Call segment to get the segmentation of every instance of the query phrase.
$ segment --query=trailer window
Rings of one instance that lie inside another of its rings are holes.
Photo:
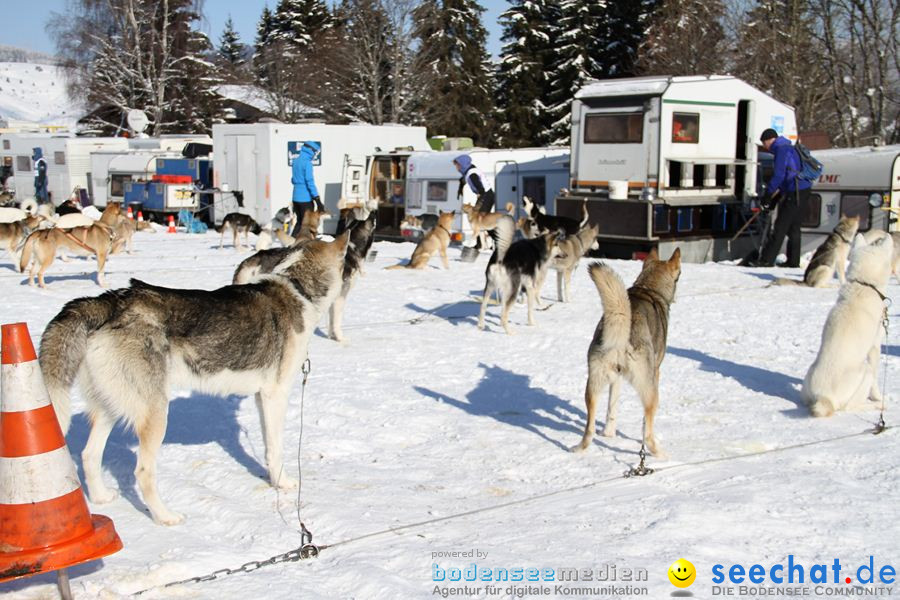
[[[641,143],[643,138],[643,112],[631,113],[590,114],[585,117],[584,143]]]
[[[31,160],[29,156],[16,156],[16,171],[20,173],[25,172],[32,171]]]
[[[815,228],[819,227],[821,222],[821,208],[822,198],[820,194],[810,194],[808,200],[801,205],[801,227]]]
[[[541,206],[545,205],[546,195],[546,178],[542,176],[540,177],[523,177],[523,193],[537,204]]]
[[[65,153],[60,151],[56,151],[55,153],[54,151],[54,164],[60,165],[64,165],[66,164],[65,159]]]
[[[427,202],[446,202],[448,193],[447,181],[429,181],[427,184]]]
[[[10,148],[10,140],[3,140],[3,149],[5,150],[9,150]]]
[[[116,174],[110,176],[109,196],[124,197],[126,182],[130,182],[133,177],[129,174],[125,175],[121,174]]]
[[[406,198],[407,204],[406,203],[407,208],[422,208],[422,203],[421,184],[418,182],[412,181],[414,182],[407,182],[407,189],[408,193]]]
[[[672,140],[673,143],[688,143],[695,144],[699,142],[699,123],[700,115],[697,113],[673,113]]]
[[[843,195],[841,199],[841,214],[849,217],[860,216],[858,231],[867,231],[870,227],[870,207],[868,203],[868,194],[859,195],[854,194],[852,195]]]

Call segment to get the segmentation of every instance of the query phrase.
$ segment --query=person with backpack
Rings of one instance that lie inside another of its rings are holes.
[[[774,155],[774,171],[766,186],[766,190],[760,201],[762,208],[768,211],[778,207],[778,212],[773,231],[759,257],[751,266],[772,266],[786,236],[788,237],[788,246],[787,267],[799,267],[801,250],[801,206],[808,201],[811,192],[812,182],[805,177],[804,165],[799,152],[786,137],[778,135],[774,129],[768,128],[762,132],[760,140],[765,149]]]
[[[48,188],[47,166],[47,162],[43,155],[41,147],[34,147],[32,159],[34,164],[35,177],[34,179],[35,197],[39,204],[48,203],[50,200]]]

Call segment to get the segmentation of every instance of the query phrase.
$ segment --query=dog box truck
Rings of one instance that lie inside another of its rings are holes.
[[[188,143],[212,144],[211,137],[200,135],[165,135],[160,137],[148,138],[133,138],[129,140],[129,150],[122,150],[92,152],[91,157],[90,194],[94,204],[102,209],[110,202],[124,202],[125,185],[130,181],[143,182],[151,181],[156,173],[157,158],[177,158],[182,156],[182,151]]]
[[[522,197],[527,196],[551,213],[555,211],[554,200],[566,186],[569,174],[569,149],[564,147],[548,148],[500,149],[485,149],[475,148],[466,150],[414,153],[408,159],[406,186],[406,213],[415,216],[427,214],[437,215],[441,211],[456,210],[453,230],[455,241],[465,240],[471,233],[471,227],[462,212],[462,203],[474,204],[477,199],[474,193],[465,185],[460,199],[458,196],[460,176],[452,161],[462,153],[470,154],[473,163],[495,192],[495,210],[505,212],[507,203],[512,202],[515,207],[513,216],[517,218],[522,212]]]
[[[128,149],[128,139],[113,137],[43,137],[34,135],[12,137],[10,141],[10,152],[15,156],[14,169],[14,176],[17,198],[20,202],[34,195],[34,186],[35,168],[32,160],[33,148],[41,148],[43,156],[47,164],[47,180],[50,199],[53,205],[57,206],[70,197],[76,187],[87,192],[90,184],[91,153],[112,150],[123,151]]]
[[[401,148],[411,151],[428,149],[425,128],[393,125],[303,123],[299,124],[258,123],[254,124],[218,124],[213,126],[215,207],[214,220],[217,225],[228,212],[242,212],[250,215],[259,223],[269,222],[278,210],[291,204],[293,189],[291,179],[293,162],[304,142],[318,141],[322,150],[313,170],[316,185],[329,216],[322,220],[324,233],[332,233],[336,228],[340,206],[351,204],[358,198],[369,198],[369,174],[375,163],[371,155]]]
[[[601,251],[612,257],[628,258],[657,246],[662,256],[668,256],[678,246],[685,261],[719,260],[747,254],[753,243],[749,234],[729,242],[744,223],[751,199],[757,198],[757,146],[760,133],[768,127],[796,142],[798,132],[793,108],[732,76],[688,76],[614,79],[589,83],[577,92],[572,103],[570,180],[568,191],[557,198],[557,214],[578,218],[583,200],[587,199],[591,222],[599,224]]]
[[[900,144],[890,146],[819,150],[812,153],[823,165],[823,173],[813,187],[809,202],[801,207],[802,247],[804,252],[815,250],[833,230],[842,215],[860,217],[859,232],[874,229],[889,231],[898,231],[897,220],[900,207]]]

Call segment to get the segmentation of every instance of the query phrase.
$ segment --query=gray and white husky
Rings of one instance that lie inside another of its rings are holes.
[[[840,289],[836,303],[829,313],[822,333],[820,349],[803,382],[802,395],[815,416],[829,416],[836,411],[864,406],[866,398],[880,402],[881,394],[878,388],[877,371],[880,355],[880,346],[884,337],[883,322],[888,281],[891,274],[893,247],[891,236],[884,232],[870,231],[865,236],[857,235],[851,251],[847,279]]]
[[[845,268],[851,245],[859,227],[859,216],[849,217],[843,215],[834,230],[816,250],[804,273],[803,281],[798,281],[785,278],[779,278],[775,280],[774,285],[805,285],[811,287],[823,287],[827,286],[836,272],[840,284],[845,283]]]
[[[130,287],[69,302],[44,330],[40,346],[40,368],[63,431],[67,431],[71,417],[69,390],[76,377],[79,381],[92,425],[82,456],[86,483],[92,502],[111,502],[117,495],[102,482],[101,459],[108,436],[118,419],[133,427],[140,439],[135,478],[155,522],[169,526],[183,521],[183,516],[164,506],[157,489],[157,453],[165,435],[169,399],[172,389],[189,388],[212,394],[255,394],[263,430],[266,460],[271,485],[284,489],[297,485],[282,469],[282,438],[289,391],[307,355],[308,343],[323,310],[331,304],[341,289],[344,258],[350,234],[346,234],[332,242],[314,241],[293,249],[273,273],[247,285],[231,285],[212,291],[158,287],[133,279]]]
[[[363,273],[363,265],[373,242],[376,220],[376,211],[371,211],[366,219],[352,222],[348,227],[349,237],[349,246],[346,253],[342,273],[342,287],[329,308],[329,337],[339,342],[345,341],[342,329],[343,310],[348,296],[357,276]],[[252,282],[262,275],[273,272],[278,266],[291,252],[291,248],[279,248],[260,251],[240,263],[235,272],[233,279],[233,284],[242,284]],[[302,245],[308,242],[301,240],[296,243]]]

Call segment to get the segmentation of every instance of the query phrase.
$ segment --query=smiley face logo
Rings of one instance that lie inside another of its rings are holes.
[[[679,588],[687,588],[693,583],[696,577],[696,570],[693,564],[684,558],[680,558],[670,566],[667,573],[670,581],[673,585]]]

